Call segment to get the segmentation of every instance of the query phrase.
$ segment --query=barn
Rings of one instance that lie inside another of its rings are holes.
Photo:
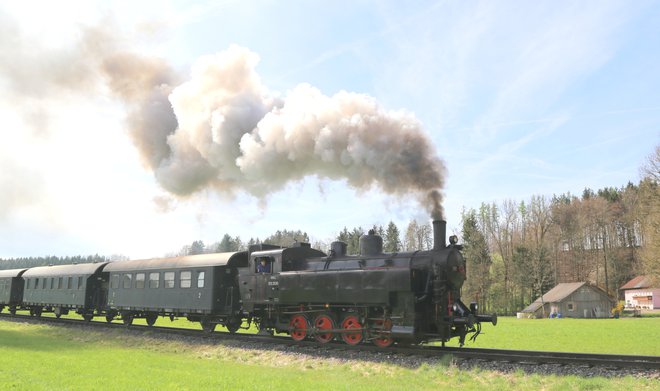
[[[638,276],[629,281],[620,288],[618,289],[624,293],[625,307],[627,309],[660,309],[660,287],[653,284],[653,279],[649,276]]]
[[[536,300],[518,314],[522,318],[537,318],[555,316],[571,318],[606,318],[610,316],[610,312],[615,302],[606,292],[596,286],[591,285],[586,282],[578,282],[576,283],[560,283],[541,297]]]

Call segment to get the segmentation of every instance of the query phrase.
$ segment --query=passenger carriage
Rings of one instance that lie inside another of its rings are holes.
[[[126,325],[130,325],[135,318],[145,318],[148,325],[153,325],[159,316],[176,317],[185,317],[191,321],[199,321],[205,331],[213,331],[218,323],[235,332],[242,324],[239,292],[236,280],[237,268],[247,266],[247,252],[206,254],[159,259],[132,260],[111,263],[104,268],[110,275],[110,284],[108,293],[109,321],[118,314]]]
[[[73,310],[89,322],[94,316],[105,314],[108,274],[103,272],[103,267],[108,263],[89,263],[87,264],[61,265],[37,267],[29,269],[22,274],[25,284],[23,295],[23,306],[30,310],[30,314],[34,316],[41,316],[42,312],[53,312],[57,318],[68,313]]]
[[[10,313],[15,314],[17,309],[19,309],[22,303],[22,299],[24,286],[24,281],[21,275],[28,269],[13,269],[9,270],[0,270],[0,312],[2,312],[6,306],[8,307]]]

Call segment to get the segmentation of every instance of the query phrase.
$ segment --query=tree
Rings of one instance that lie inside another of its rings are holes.
[[[273,234],[264,239],[263,243],[271,244],[284,247],[289,247],[293,244],[297,242],[304,242],[309,243],[310,239],[306,232],[302,232],[301,230],[289,230],[285,229],[283,230],[278,230]]]
[[[643,263],[643,267],[646,274],[655,277],[656,281],[660,281],[660,145],[657,145],[653,154],[649,155],[645,164],[641,169],[643,179],[640,184],[639,194],[640,224],[643,235],[644,245],[640,255]]]
[[[488,309],[487,300],[491,283],[490,270],[492,263],[486,239],[483,233],[479,228],[475,210],[471,210],[462,214],[462,225],[464,252],[463,252],[467,265],[467,280],[464,286],[464,297],[475,297],[479,306],[484,311]]]
[[[241,241],[239,237],[233,238],[228,234],[225,234],[220,242],[217,247],[216,252],[234,252],[239,251],[241,245]]]
[[[384,236],[384,252],[388,252],[390,253],[397,252],[401,251],[402,243],[401,245],[400,234],[398,228],[394,222],[390,221]]]
[[[189,250],[188,255],[192,255],[203,254],[205,251],[205,246],[203,242],[204,241],[198,240],[192,243],[190,247],[190,252]]]
[[[404,238],[404,247],[405,251],[414,251],[418,249],[417,242],[417,236],[418,226],[416,220],[411,220],[406,228],[406,232]]]
[[[347,249],[347,254],[360,254],[359,239],[363,234],[364,236],[364,231],[362,227],[356,227],[350,232],[347,244],[348,244]]]

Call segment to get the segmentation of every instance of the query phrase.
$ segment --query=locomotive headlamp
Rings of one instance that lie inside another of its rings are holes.
[[[453,235],[449,237],[449,241],[451,245],[455,245],[458,241],[458,237],[455,235]]]
[[[459,307],[458,306],[455,302],[452,306],[452,311],[454,312],[458,312]]]
[[[472,302],[470,305],[470,308],[471,312],[476,313],[478,309],[478,304],[476,302]]]

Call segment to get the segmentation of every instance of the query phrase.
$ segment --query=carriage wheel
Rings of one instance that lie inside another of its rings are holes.
[[[112,314],[107,314],[105,318],[107,323],[111,323],[113,321],[114,317],[114,315]]]
[[[226,324],[225,326],[231,335],[232,334],[233,334],[241,328],[242,322],[240,319],[236,318],[231,318]]]
[[[306,317],[303,315],[294,315],[291,319],[289,326],[290,330],[290,334],[293,340],[298,341],[302,341],[307,335],[308,323]]]
[[[155,323],[158,317],[158,314],[152,313],[148,313],[146,316],[146,322],[148,326],[153,326]]]
[[[359,344],[362,340],[362,326],[360,323],[358,318],[354,315],[347,315],[344,319],[341,325],[343,329],[360,329],[356,331],[351,333],[342,333],[342,338],[344,342],[350,345],[355,345]]]
[[[382,337],[374,338],[373,343],[377,346],[384,348],[388,347],[392,345],[394,341],[394,339],[390,337],[386,337]],[[377,330],[384,330],[388,331],[392,328],[392,323],[390,319],[386,320],[378,320],[374,321],[374,326],[375,324]]]
[[[11,313],[9,314],[15,315],[17,310],[16,309],[15,307],[10,307],[9,312]]]
[[[217,323],[212,323],[209,319],[205,318],[201,320],[200,319],[200,323],[203,331],[207,333],[211,333],[215,330],[216,324]]]
[[[41,317],[42,313],[42,307],[34,307],[34,316],[39,317]]]
[[[334,337],[334,332],[319,333],[320,331],[327,330],[332,330],[335,328],[333,319],[327,314],[322,314],[317,316],[314,322],[314,325],[317,331],[314,336],[317,341],[321,343],[327,343],[331,341]]]

